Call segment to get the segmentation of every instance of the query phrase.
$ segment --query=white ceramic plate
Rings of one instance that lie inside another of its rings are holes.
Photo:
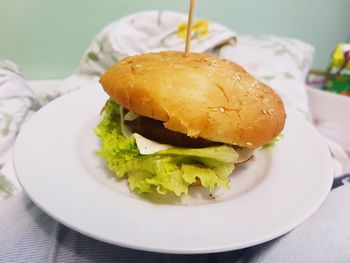
[[[107,98],[100,87],[83,89],[66,95],[52,102],[35,114],[24,126],[16,142],[14,157],[15,168],[19,181],[31,199],[42,209],[60,222],[75,230],[94,238],[117,245],[150,251],[174,253],[204,253],[224,251],[248,247],[277,237],[293,229],[313,214],[322,203],[330,190],[332,179],[332,171],[331,158],[326,146],[315,129],[296,113],[289,113],[283,139],[273,147],[259,151],[253,160],[238,168],[232,177],[230,190],[219,190],[212,195],[198,187],[193,187],[189,195],[181,199],[152,196],[143,198],[130,192],[124,180],[115,180],[104,166],[104,162],[95,155],[99,142],[92,130],[100,120],[99,113]]]

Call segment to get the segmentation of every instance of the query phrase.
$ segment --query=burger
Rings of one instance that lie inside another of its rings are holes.
[[[109,97],[102,111],[102,120],[94,131],[101,141],[101,147],[98,153],[117,177],[126,177],[131,190],[140,194],[155,192],[161,194],[173,193],[178,196],[187,194],[190,186],[199,185],[213,191],[217,187],[229,187],[228,181],[237,163],[245,162],[255,151],[278,136],[284,127],[286,115],[282,101],[276,92],[256,79],[236,63],[205,53],[191,53],[186,56],[182,52],[166,51],[167,52],[150,53],[127,57],[111,67],[100,77],[100,83]]]

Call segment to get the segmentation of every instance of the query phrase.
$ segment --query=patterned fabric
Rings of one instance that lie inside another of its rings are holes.
[[[9,61],[0,62],[0,200],[8,197],[15,193],[20,189],[13,172],[11,162],[8,162],[12,154],[12,147],[21,125],[30,117],[33,112],[40,108],[40,105],[24,80],[20,75],[17,67]]]
[[[11,159],[11,150],[22,123],[35,111],[40,107],[55,98],[72,90],[95,84],[101,74],[109,67],[126,56],[147,52],[173,49],[178,50],[184,50],[184,33],[186,27],[187,16],[179,13],[150,11],[131,15],[107,26],[97,35],[85,53],[76,71],[66,79],[56,84],[41,88],[35,88],[33,92],[20,74],[15,65],[7,61],[0,63],[0,200],[8,197],[20,190],[13,171]],[[209,52],[237,62],[243,66],[252,74],[275,89],[282,97],[286,106],[304,113],[308,113],[306,93],[304,86],[305,76],[311,66],[313,53],[313,49],[310,45],[294,39],[269,36],[237,36],[234,32],[223,26],[206,20],[196,20],[194,24],[191,46],[191,50],[195,52]]]

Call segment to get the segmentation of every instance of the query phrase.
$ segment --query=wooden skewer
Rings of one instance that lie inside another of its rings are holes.
[[[185,47],[185,51],[184,55],[185,57],[189,55],[190,50],[191,32],[192,28],[193,14],[196,0],[190,0],[189,12],[188,17],[187,29],[186,40]]]

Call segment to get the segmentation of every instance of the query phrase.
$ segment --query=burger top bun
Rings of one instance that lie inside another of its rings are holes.
[[[283,104],[279,96],[270,88],[257,80],[240,66],[232,62],[204,53],[190,53],[186,58],[182,52],[168,51],[167,52],[151,53],[128,57],[109,68],[101,78],[100,82],[107,93],[120,105],[137,114],[164,122],[165,128],[186,134],[193,138],[201,137],[208,140],[251,148],[256,148],[266,143],[279,134],[284,126],[286,116]]]

